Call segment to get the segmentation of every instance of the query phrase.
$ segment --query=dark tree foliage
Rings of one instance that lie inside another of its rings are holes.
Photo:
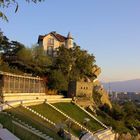
[[[125,103],[120,105],[120,104],[117,103],[113,104],[111,111],[106,105],[101,106],[99,111],[97,112],[98,114],[99,115],[103,117],[103,122],[110,126],[112,126],[115,131],[121,133],[125,133],[129,132],[133,135],[138,135],[136,134],[140,133],[140,113],[139,104],[137,104],[133,102],[125,102]]]
[[[95,64],[95,57],[87,52],[87,51],[79,49],[81,48],[77,46],[73,48],[69,49],[68,49],[63,46],[59,48],[57,57],[53,58],[53,64],[51,69],[48,75],[49,75],[50,86],[48,87],[61,90],[67,90],[69,81],[76,80],[80,80],[88,77],[90,79],[94,78],[94,73],[92,73],[92,69]]]
[[[0,31],[0,52],[6,53],[4,52],[6,52],[10,49],[11,45],[11,43],[10,43],[8,38],[5,36],[4,36],[2,31]]]
[[[86,51],[85,50],[81,50],[80,47],[77,46],[71,49],[68,49],[64,47],[60,47],[58,53],[58,55],[54,62],[55,62],[54,67],[55,65],[55,69],[60,69],[68,80],[68,81],[73,80],[78,80],[87,77],[92,78],[90,79],[94,78],[94,73],[92,73],[92,69],[95,64],[95,57],[91,54],[90,54]]]
[[[101,105],[99,108],[103,111],[108,114],[111,114],[111,110],[108,104],[103,104],[105,105]]]
[[[9,62],[10,61],[17,59],[17,54],[21,49],[25,48],[25,46],[19,42],[15,41],[10,41],[6,36],[5,37],[1,31],[0,38],[0,53],[4,60]]]
[[[19,11],[18,10],[18,6],[19,8],[18,4],[19,0],[0,0],[0,8],[3,9],[7,8],[8,9],[11,4],[13,6],[14,4],[15,8],[15,12]],[[6,15],[4,14],[5,13],[0,10],[0,18],[4,19],[4,20],[8,21],[8,19]],[[36,3],[44,1],[45,0],[24,0],[29,3],[30,2]]]
[[[61,70],[53,70],[49,73],[51,74],[47,76],[49,77],[48,81],[49,80],[48,84],[49,88],[54,89],[60,91],[66,91],[67,89],[67,84],[68,86],[67,80],[65,76],[62,72]]]
[[[121,107],[117,104],[115,104],[114,106],[113,104],[112,113],[111,111],[111,116],[116,120],[122,120],[124,116],[124,113]]]
[[[126,102],[123,107],[124,111],[125,112],[126,112],[128,116],[130,116],[136,113],[137,112],[136,105],[132,102]]]

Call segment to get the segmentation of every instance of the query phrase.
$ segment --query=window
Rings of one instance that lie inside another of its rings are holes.
[[[48,41],[48,45],[54,46],[54,39],[53,38],[49,38]]]

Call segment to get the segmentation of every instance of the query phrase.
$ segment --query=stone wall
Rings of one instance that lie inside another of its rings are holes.
[[[84,82],[76,81],[72,81],[69,83],[68,92],[68,97],[74,97],[72,96],[81,97],[92,97],[93,89],[93,83],[91,82]]]

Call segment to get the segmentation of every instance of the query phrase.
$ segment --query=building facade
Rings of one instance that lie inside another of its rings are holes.
[[[62,46],[66,47],[67,48],[72,48],[73,46],[73,39],[70,33],[70,31],[67,36],[68,37],[66,37],[55,32],[51,32],[45,35],[39,35],[38,39],[38,43],[40,47],[43,47],[43,49],[47,55],[51,56],[54,57],[52,56],[57,56],[57,52],[59,47]]]
[[[69,84],[68,89],[68,97],[92,97],[93,93],[93,83],[91,82],[75,81],[71,81]]]

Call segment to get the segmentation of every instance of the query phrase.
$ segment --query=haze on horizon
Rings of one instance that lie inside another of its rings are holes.
[[[0,20],[0,27],[4,33],[8,38],[12,40],[16,40],[21,42],[29,47],[37,42],[38,35],[42,34],[46,34],[52,31],[56,31],[61,34],[66,35],[70,31],[74,38],[76,43],[82,48],[87,50],[95,55],[97,65],[101,67],[102,71],[101,75],[99,77],[100,80],[105,82],[125,80],[136,79],[140,78],[140,66],[138,61],[140,60],[140,13],[140,0],[131,1],[133,0],[119,0],[115,1],[109,0],[104,1],[94,0],[96,1],[90,0],[84,1],[78,0],[74,0],[68,1],[64,0],[58,1],[46,0],[38,5],[25,3],[24,1],[20,1],[19,6],[19,10],[15,15],[14,11],[14,7],[12,7],[6,11],[6,15],[7,15],[9,19],[9,23]]]

